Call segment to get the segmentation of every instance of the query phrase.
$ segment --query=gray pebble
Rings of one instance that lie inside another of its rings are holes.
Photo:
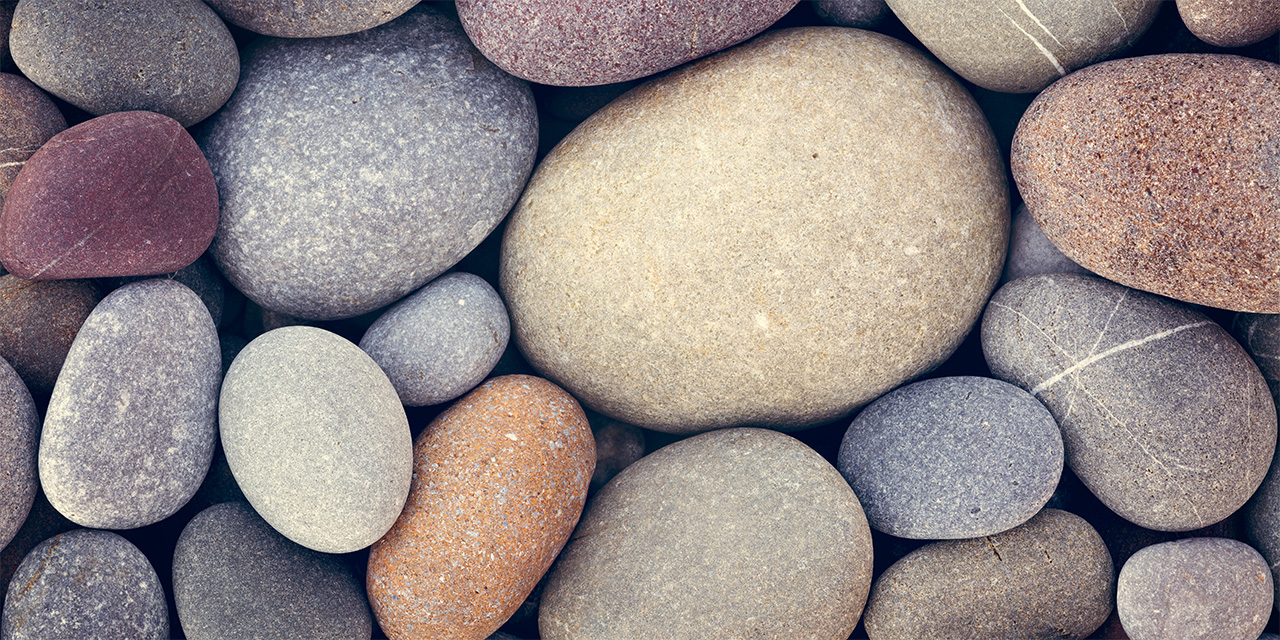
[[[814,5],[815,12],[822,21],[832,25],[866,29],[877,25],[890,15],[890,10],[885,0],[815,0]]]
[[[591,492],[598,490],[621,471],[643,457],[645,450],[645,438],[643,430],[635,426],[614,420],[597,416],[590,416],[596,451],[596,465],[590,483]]]
[[[1047,237],[1023,204],[1019,206],[1014,215],[1011,227],[1009,251],[1002,277],[1002,283],[1030,275],[1060,273],[1077,273],[1093,275],[1090,271],[1074,262],[1057,249]]]
[[[1233,332],[1252,357],[1267,381],[1276,402],[1280,404],[1280,315],[1240,313],[1235,316],[1233,323]]]
[[[1280,608],[1280,576],[1275,575],[1280,566],[1280,456],[1276,456],[1272,461],[1267,475],[1261,486],[1251,498],[1245,510],[1245,528],[1249,542],[1262,553],[1272,570],[1273,583],[1277,589],[1275,596],[1277,607]]]
[[[176,281],[188,287],[199,296],[208,309],[215,325],[220,328],[222,323],[225,294],[222,279],[215,267],[207,256],[202,256],[188,266],[176,272],[165,275],[118,278],[108,278],[109,287],[117,288],[126,284],[152,278],[162,278]]]
[[[0,487],[4,488],[0,493],[0,548],[5,547],[22,526],[32,506],[38,487],[36,454],[38,445],[40,424],[36,406],[26,386],[16,372],[4,359],[0,358]]]
[[[365,30],[385,23],[399,16],[417,4],[419,0],[209,0],[209,5],[230,23],[254,32],[272,36],[296,38],[308,38],[338,36]]]

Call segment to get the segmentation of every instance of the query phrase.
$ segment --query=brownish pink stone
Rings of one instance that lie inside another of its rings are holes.
[[[41,396],[51,391],[79,329],[103,296],[91,280],[74,280],[38,282],[19,279],[11,275],[0,276],[0,356],[9,362],[32,391]]]
[[[1280,30],[1280,0],[1177,0],[1176,6],[1187,28],[1197,37],[1210,44],[1223,47],[1240,47],[1260,42]]]
[[[49,97],[29,80],[14,74],[0,73],[0,207],[2,207],[7,193],[19,173],[28,160],[46,141],[67,128],[64,117]],[[0,37],[7,33],[7,25],[4,20],[4,5],[0,2]]]

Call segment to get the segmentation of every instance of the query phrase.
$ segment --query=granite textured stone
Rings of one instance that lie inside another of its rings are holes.
[[[23,77],[6,73],[0,73],[0,209],[9,190],[21,169],[27,161],[44,143],[67,127],[65,119],[56,106],[39,88]],[[5,32],[3,20],[0,20],[0,35]],[[3,18],[3,3],[0,3],[0,18]]]
[[[1074,273],[1091,274],[1088,270],[1072,261],[1053,245],[1027,210],[1025,204],[1019,206],[1014,215],[1010,233],[1010,245],[1004,271],[1001,278],[1002,283],[1030,275],[1060,273]]]
[[[745,41],[778,20],[797,4],[797,0],[760,0],[749,3],[690,3],[679,0],[590,0],[585,3],[569,3],[552,0],[512,3],[501,0],[461,0],[457,3],[458,15],[469,37],[486,57],[511,74],[540,84],[577,86],[616,83],[658,73]]]
[[[215,325],[220,327],[222,323],[225,293],[222,279],[217,269],[207,257],[202,256],[191,264],[175,272],[158,276],[140,276],[109,279],[109,285],[113,288],[118,288],[127,284],[154,277],[176,281],[186,286],[199,296],[208,309]]]
[[[603,418],[592,423],[592,431],[596,449],[596,458],[595,469],[590,482],[591,491],[597,491],[624,469],[644,456],[646,439],[642,430],[635,426],[613,420]]]
[[[889,393],[872,403],[853,420],[839,448],[838,467],[859,497],[871,527],[897,537],[928,540],[974,538],[995,534],[1022,524],[1040,511],[1056,489],[1063,467],[1063,442],[1057,424],[1045,406],[1025,391],[1002,381],[976,377],[947,377],[918,382]]]
[[[392,638],[449,638],[479,640],[496,631],[519,608],[565,544],[581,515],[595,461],[594,444],[586,417],[574,398],[555,385],[540,378],[516,375],[490,380],[443,412],[420,435],[414,448],[414,482],[403,513],[389,532],[371,548],[367,584],[370,601],[381,628]]]
[[[52,390],[79,329],[102,298],[102,294],[92,281],[80,280],[46,281],[40,282],[23,280],[11,275],[0,276],[0,355],[12,365],[29,388],[40,394],[46,394]]]
[[[1036,98],[1018,125],[1012,148],[1011,169],[1030,212],[1053,243],[1074,261],[1097,274],[1124,285],[1194,303],[1240,311],[1280,313],[1280,218],[1263,213],[1280,208],[1280,176],[1272,168],[1280,137],[1280,65],[1255,59],[1209,54],[1170,54],[1117,60],[1093,66],[1053,85]]]
[[[438,404],[458,398],[481,382],[493,368],[507,346],[510,330],[506,308],[496,291],[480,277],[466,273],[453,273],[442,277],[399,302],[380,316],[361,338],[360,347],[385,371],[405,406],[420,406]]]
[[[823,22],[831,25],[866,29],[876,26],[882,22],[891,12],[885,0],[816,0],[813,5],[816,13]]]
[[[21,527],[8,543],[0,551],[0,610],[2,608],[12,577],[28,553],[39,544],[55,535],[79,528],[56,511],[50,504],[42,492],[37,490],[31,509]]]
[[[1203,527],[1225,518],[1244,504],[1261,483],[1276,446],[1276,408],[1259,369],[1235,340],[1215,322],[1181,304],[1089,276],[1058,274],[1031,276],[1008,283],[993,295],[981,328],[982,350],[994,375],[1030,391],[1050,409],[1062,430],[1068,466],[1107,507],[1134,523],[1155,530],[1182,531]]]
[[[857,498],[838,472],[818,454],[790,436],[757,428],[713,431],[671,444],[627,467],[597,494],[553,570],[542,598],[538,627],[544,640],[580,638],[678,639],[693,638],[846,638],[854,630],[867,597],[872,573],[872,539]]]
[[[313,38],[345,35],[373,28],[395,19],[416,5],[420,0],[210,0],[209,5],[228,22],[254,32],[270,36],[293,38]]]
[[[157,522],[175,513],[192,497],[208,471],[216,436],[216,407],[221,371],[217,334],[206,308],[196,295],[180,283],[164,280],[150,280],[127,285],[107,296],[90,314],[73,342],[50,398],[39,446],[40,482],[52,505],[72,521],[93,528],[130,529]]]
[[[204,509],[187,524],[177,542],[173,565],[174,598],[184,634],[191,640],[316,638],[320,639],[369,639],[372,634],[372,617],[361,584],[348,566],[337,556],[316,552],[291,542],[272,529],[246,502],[227,502]]]
[[[1234,333],[1259,367],[1270,388],[1276,402],[1280,406],[1280,315],[1239,313],[1233,318],[1232,328]]]
[[[1192,640],[1256,640],[1267,624],[1273,603],[1273,578],[1265,560],[1257,551],[1243,542],[1222,538],[1193,538],[1154,545],[1137,552],[1125,564],[1119,575],[1116,593],[1117,610],[1125,632],[1133,640],[1161,640],[1169,638]]]
[[[37,408],[29,392],[17,373],[4,359],[0,358],[0,484],[4,489],[0,494],[0,548],[5,547],[14,538],[29,514],[38,489],[37,458],[40,424]]]
[[[352,317],[385,306],[429,282],[474,249],[512,207],[532,168],[537,140],[536,110],[528,86],[485,61],[458,26],[425,4],[383,27],[339,38],[293,40],[261,39],[246,50],[241,82],[227,106],[212,120],[201,140],[218,182],[223,207],[213,256],[228,279],[251,300],[270,310],[312,320]]]
[[[141,551],[119,535],[105,531],[77,530],[55,536],[36,546],[27,556],[16,572],[4,605],[0,636],[4,640],[42,640],[48,638],[67,640],[164,640],[170,637],[165,595],[157,574]]]
[[[516,342],[531,364],[599,413],[641,427],[683,434],[742,424],[795,430],[835,419],[947,359],[967,333],[999,276],[1007,243],[1008,200],[1000,157],[983,115],[957,81],[914,49],[883,35],[834,27],[779,30],[635,88],[588,119],[543,160],[508,222],[502,246],[500,287],[511,314]]]
[[[1176,6],[1181,17],[1188,29],[1200,39],[1215,46],[1226,47],[1240,47],[1260,42],[1280,30],[1280,3],[1275,0],[1177,0]]]
[[[195,141],[175,120],[152,112],[133,111],[110,114],[81,123],[52,137],[26,163],[6,197],[0,221],[0,258],[9,272],[24,279],[38,280],[162,274],[178,270],[194,262],[209,247],[219,218],[218,192],[208,165]]]
[[[346,553],[369,546],[389,530],[400,513],[409,492],[413,461],[412,443],[407,419],[393,387],[376,363],[352,343],[328,331],[311,327],[285,327],[268,332],[252,341],[239,353],[223,381],[219,409],[221,440],[231,470],[250,504],[272,527],[294,542],[325,553]]]

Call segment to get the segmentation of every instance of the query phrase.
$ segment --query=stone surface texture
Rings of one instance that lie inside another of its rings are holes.
[[[1072,261],[1053,245],[1027,210],[1025,204],[1019,206],[1014,215],[1011,227],[1009,251],[1001,281],[1005,282],[1030,275],[1060,273],[1074,273],[1091,274],[1088,270]]]
[[[17,4],[16,0],[0,0],[0,70],[8,68],[11,62],[9,46],[9,34],[13,16],[14,10]]]
[[[79,329],[102,298],[102,294],[91,280],[33,281],[23,280],[11,275],[0,276],[0,355],[10,363],[30,389],[45,395],[51,391]]]
[[[1277,580],[1276,569],[1280,567],[1280,456],[1272,460],[1271,466],[1263,483],[1251,498],[1244,512],[1245,530],[1249,543],[1263,555],[1272,571],[1272,584],[1276,586],[1275,601],[1280,610],[1280,580]]]
[[[878,25],[891,13],[885,0],[815,0],[814,5],[815,11],[820,19],[831,25],[866,29]]]
[[[1226,47],[1240,47],[1260,42],[1280,30],[1280,3],[1276,0],[1177,0],[1177,9],[1187,28],[1200,39],[1215,46]]]
[[[1274,398],[1280,405],[1280,315],[1239,313],[1232,322],[1233,332],[1258,365],[1272,392]]]
[[[621,471],[644,456],[646,439],[643,430],[635,426],[609,419],[601,419],[599,426],[593,422],[592,429],[597,454],[595,469],[591,479],[591,489],[596,492]]]
[[[0,487],[5,488],[0,494],[0,548],[5,547],[15,537],[31,510],[38,489],[37,454],[39,440],[40,422],[37,408],[29,392],[15,370],[0,357]]]
[[[228,22],[254,32],[270,36],[293,38],[313,38],[345,35],[373,28],[397,18],[416,5],[420,0],[209,0],[209,5]]]
[[[2,208],[9,189],[27,160],[46,142],[56,134],[67,128],[65,119],[56,106],[37,86],[21,76],[0,72],[0,208]],[[0,19],[0,37],[5,33],[4,22]],[[4,4],[0,1],[0,18],[3,18]]]

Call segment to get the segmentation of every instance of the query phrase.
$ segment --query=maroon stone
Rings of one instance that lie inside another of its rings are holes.
[[[216,230],[219,214],[217,191],[210,167],[194,140],[176,120],[152,112],[134,111],[115,113],[90,120],[54,136],[28,160],[9,191],[0,220],[0,261],[13,275],[30,280],[156,275],[176,271],[194,262],[208,247]]]

